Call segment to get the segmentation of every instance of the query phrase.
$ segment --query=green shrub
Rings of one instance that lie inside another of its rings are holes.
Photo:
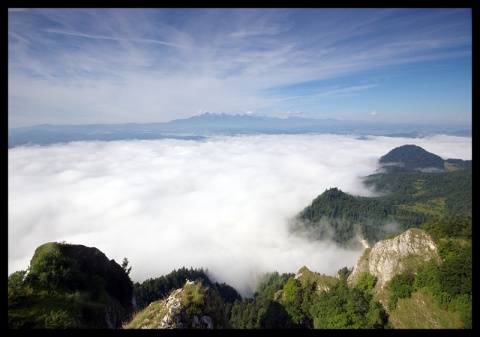
[[[57,311],[51,310],[49,314],[45,315],[45,329],[60,329],[75,328],[76,324],[75,320],[67,311],[61,310]]]
[[[393,277],[388,283],[389,289],[392,291],[393,295],[399,298],[406,298],[410,297],[411,293],[413,290],[414,278],[412,274],[408,273],[401,273],[403,274],[398,274]]]
[[[356,285],[356,287],[360,290],[364,292],[370,292],[375,286],[377,281],[377,277],[374,275],[370,274],[366,272],[362,272],[359,276]]]

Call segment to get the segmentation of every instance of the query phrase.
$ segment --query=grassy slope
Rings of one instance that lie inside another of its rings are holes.
[[[436,301],[425,289],[421,289],[412,293],[411,298],[402,299],[398,299],[397,308],[389,313],[390,315],[390,321],[395,329],[457,329],[461,327],[461,322],[458,312],[451,312],[438,308]]]

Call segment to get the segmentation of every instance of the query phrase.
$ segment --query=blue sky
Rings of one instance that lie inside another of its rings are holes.
[[[137,123],[164,122],[206,112],[284,117],[290,116],[441,124],[472,124],[472,10],[468,8],[420,8],[331,9],[321,8],[299,9],[79,9],[29,8],[8,10],[8,127],[50,124]]]

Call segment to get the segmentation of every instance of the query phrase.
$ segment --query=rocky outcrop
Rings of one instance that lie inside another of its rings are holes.
[[[208,287],[203,286],[201,282],[195,282],[187,280],[184,286],[174,291],[165,299],[153,302],[146,308],[139,313],[127,324],[122,327],[125,329],[222,329],[227,325],[224,303],[216,292]]]
[[[432,238],[423,230],[416,228],[412,228],[399,235],[392,238],[380,241],[371,248],[367,248],[357,262],[347,280],[350,285],[354,285],[362,271],[377,276],[377,285],[382,288],[394,275],[399,274],[415,265],[422,263],[431,259],[440,260],[436,245]]]
[[[315,282],[317,286],[317,291],[326,291],[330,290],[332,286],[338,282],[337,278],[332,276],[322,275],[316,272],[310,271],[306,266],[302,266],[299,270],[295,276],[295,279],[298,279],[302,284],[306,284],[309,282]]]

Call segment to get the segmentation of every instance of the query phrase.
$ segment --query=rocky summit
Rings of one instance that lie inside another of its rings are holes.
[[[135,315],[131,322],[123,326],[124,329],[221,329],[226,327],[228,322],[224,303],[216,291],[208,287],[203,285],[201,281],[194,281],[186,280],[184,287],[174,290],[167,298],[153,302],[147,307]]]

